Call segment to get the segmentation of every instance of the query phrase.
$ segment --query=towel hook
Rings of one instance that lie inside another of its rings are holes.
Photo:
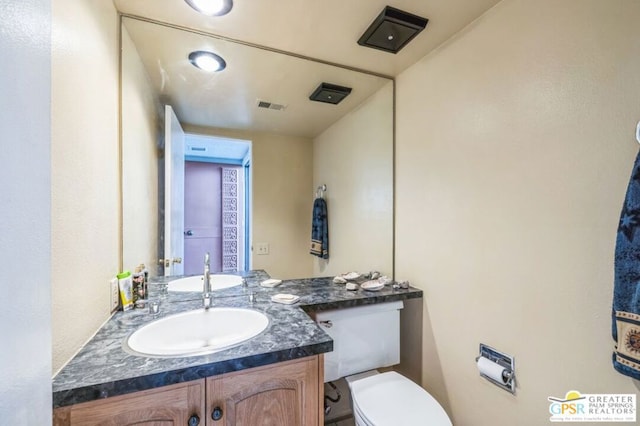
[[[327,188],[326,184],[321,184],[323,185],[318,186],[315,193],[316,198],[324,198],[324,193],[327,189]]]

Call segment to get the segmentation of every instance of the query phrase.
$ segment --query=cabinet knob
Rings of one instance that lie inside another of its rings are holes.
[[[223,410],[219,407],[215,407],[212,412],[211,416],[212,420],[216,421],[220,420],[223,416]]]
[[[198,415],[194,414],[188,420],[188,426],[197,426],[200,424],[200,420]]]

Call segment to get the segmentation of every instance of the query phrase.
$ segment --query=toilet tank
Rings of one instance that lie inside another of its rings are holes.
[[[324,353],[324,381],[327,382],[356,373],[397,364],[400,360],[400,311],[403,307],[403,301],[397,301],[335,310],[317,312],[315,316],[316,320],[333,339],[334,352]]]

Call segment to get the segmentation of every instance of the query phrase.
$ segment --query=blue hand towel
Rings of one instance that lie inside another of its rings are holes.
[[[627,191],[620,218],[617,236],[615,254],[615,277],[612,316],[612,332],[616,345],[613,355],[613,365],[618,372],[634,378],[640,380],[640,213],[640,151],[636,158]]]
[[[330,258],[329,257],[328,219],[326,201],[322,198],[316,198],[313,207],[312,221],[311,244],[310,254],[326,259]]]

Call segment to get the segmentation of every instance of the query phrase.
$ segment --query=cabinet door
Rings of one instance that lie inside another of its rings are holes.
[[[243,371],[207,379],[207,416],[208,426],[318,426],[322,416],[319,391],[321,383],[319,356],[314,356],[293,361]]]
[[[204,411],[204,379],[195,381],[99,400],[54,410],[54,426],[133,426],[178,426],[191,425],[205,426]]]

